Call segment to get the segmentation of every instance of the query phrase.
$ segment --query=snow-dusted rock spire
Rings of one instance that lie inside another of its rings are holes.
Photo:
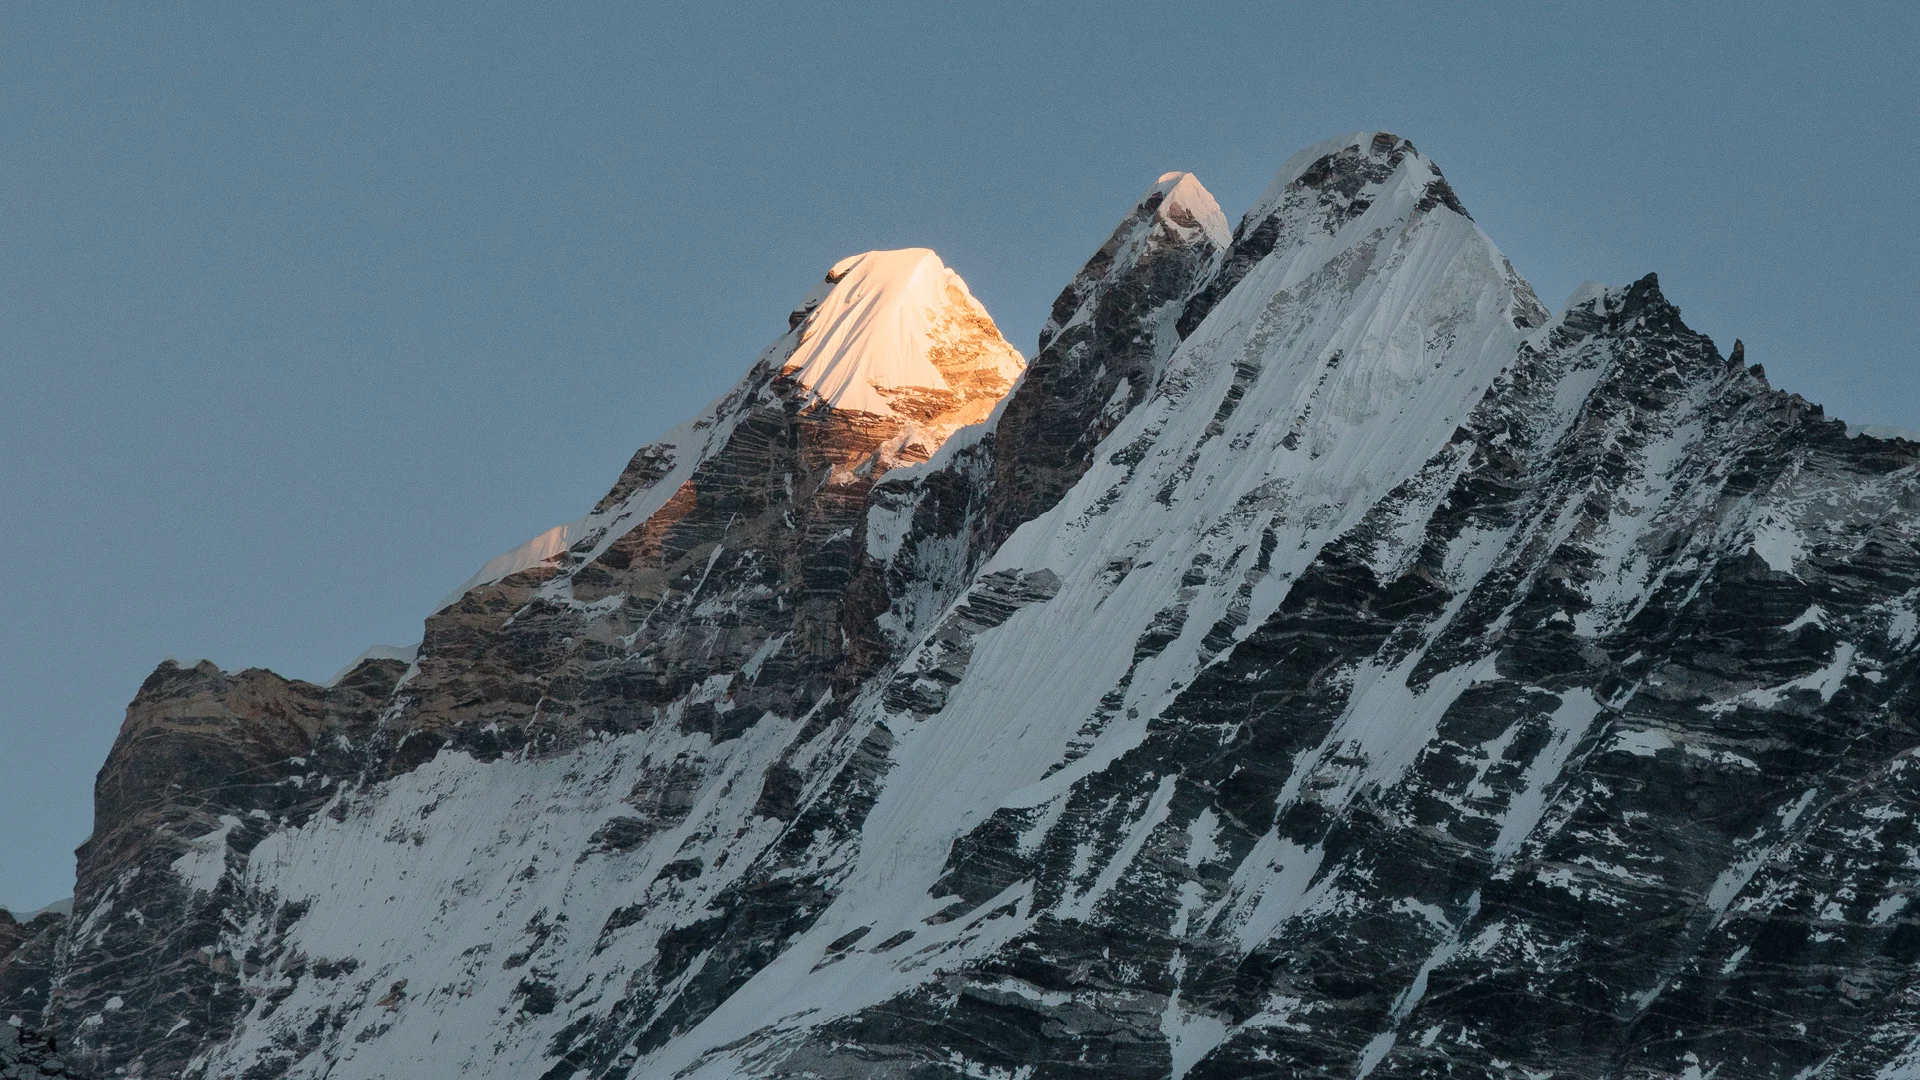
[[[996,428],[995,492],[979,551],[987,554],[1020,524],[1051,507],[1093,462],[1093,448],[1156,387],[1180,338],[1174,325],[1189,300],[1216,274],[1231,238],[1226,218],[1211,195],[1191,173],[1167,171],[1141,198],[1058,297],[1040,334],[1039,350],[1020,390],[1010,398]]]
[[[936,612],[1015,528],[1052,507],[1094,462],[1098,445],[1113,427],[1152,392],[1179,340],[1173,324],[1187,301],[1216,271],[1230,236],[1225,217],[1199,181],[1188,173],[1168,172],[1140,197],[1054,301],[1032,362],[989,422],[945,443],[937,465],[892,475],[875,489],[875,505],[868,522],[869,552],[884,569],[893,608],[880,620],[893,646],[905,643],[923,618]]]
[[[1192,173],[1174,171],[1163,174],[1058,298],[1040,336],[1039,347],[1045,351],[1063,329],[1092,320],[1096,298],[1129,275],[1136,274],[1138,265],[1170,249],[1205,250],[1209,257],[1204,274],[1210,275],[1233,238],[1225,216],[1211,194]]]

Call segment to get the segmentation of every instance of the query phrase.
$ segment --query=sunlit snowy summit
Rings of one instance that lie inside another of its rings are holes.
[[[1654,278],[1585,287],[1551,313],[1475,222],[1436,165],[1396,135],[1364,131],[1295,154],[1234,227],[1190,173],[1161,176],[1064,287],[1026,363],[959,277],[928,249],[866,252],[834,264],[731,391],[634,456],[597,506],[485,565],[426,619],[418,648],[373,651],[328,686],[166,662],[139,689],[101,778],[72,913],[0,932],[0,1009],[102,1075],[207,1078],[1237,1078],[1259,1076],[1920,1077],[1920,724],[1920,446],[1894,430],[1850,430],[1687,327]]]
[[[916,443],[930,451],[956,428],[984,420],[1024,367],[1022,355],[1003,340],[986,310],[973,298],[964,281],[927,248],[868,252],[838,262],[803,304],[798,341],[781,365],[781,373],[809,391],[803,404],[888,417],[903,417],[927,426]]]

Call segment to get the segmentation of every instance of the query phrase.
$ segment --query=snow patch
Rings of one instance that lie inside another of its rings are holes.
[[[1657,729],[1617,731],[1610,749],[1642,757],[1655,757],[1660,750],[1673,748],[1676,744],[1665,730]]]
[[[1817,603],[1811,605],[1801,614],[1780,629],[1789,633],[1809,625],[1824,626],[1825,613],[1823,607]]]
[[[1735,898],[1747,885],[1762,866],[1776,853],[1779,842],[1771,845],[1760,845],[1725,869],[1718,875],[1705,900],[1706,906],[1711,909],[1715,926],[1722,919]],[[1790,832],[1816,796],[1818,789],[1807,789],[1794,803],[1781,810],[1780,832],[1783,836]]]
[[[1850,642],[1842,642],[1836,648],[1830,661],[1820,669],[1807,675],[1776,686],[1748,691],[1728,700],[1704,706],[1710,712],[1726,712],[1741,704],[1767,709],[1777,705],[1794,691],[1809,690],[1818,693],[1822,703],[1830,702],[1842,687],[1852,669],[1858,646]]]
[[[1500,832],[1493,846],[1495,861],[1504,861],[1512,856],[1539,823],[1545,812],[1549,787],[1560,775],[1579,740],[1602,710],[1602,704],[1586,688],[1575,688],[1564,693],[1556,710],[1548,719],[1550,734],[1548,744],[1537,753],[1525,771],[1521,790],[1514,795],[1501,822]]]
[[[1792,574],[1796,563],[1805,559],[1806,553],[1803,537],[1791,525],[1769,515],[1756,527],[1752,543],[1752,550],[1763,559],[1774,572]]]
[[[233,829],[241,824],[241,819],[233,815],[220,815],[218,828],[189,841],[189,850],[171,864],[172,869],[195,892],[210,893],[215,889],[227,871],[227,838]]]
[[[1180,1080],[1207,1054],[1224,1042],[1230,1032],[1228,1025],[1212,1015],[1185,1010],[1181,1005],[1181,992],[1177,987],[1169,997],[1161,1016],[1160,1028],[1168,1043],[1172,1064],[1170,1080]]]

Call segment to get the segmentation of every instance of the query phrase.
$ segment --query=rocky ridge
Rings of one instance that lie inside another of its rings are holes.
[[[55,968],[55,954],[66,927],[66,915],[51,911],[36,913],[23,923],[10,912],[0,908],[0,1023],[37,1021],[44,1013],[50,994]]]
[[[1062,293],[1025,371],[978,304],[929,251],[871,253],[839,263],[732,392],[634,459],[594,512],[494,561],[429,619],[417,658],[366,660],[331,687],[167,663],[142,688],[104,771],[72,921],[0,930],[0,989],[92,1068],[135,1076],[1007,1076],[1920,1076],[1912,724],[1920,681],[1920,446],[1857,436],[1686,327],[1651,276],[1624,288],[1586,287],[1550,317],[1430,161],[1399,137],[1369,131],[1296,154],[1233,231],[1192,176],[1163,176]]]

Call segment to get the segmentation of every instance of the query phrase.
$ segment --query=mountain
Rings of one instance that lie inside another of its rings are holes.
[[[1436,166],[1398,136],[1370,131],[1302,150],[1234,228],[1191,175],[1162,176],[1062,292],[1028,364],[932,251],[871,252],[837,263],[732,391],[633,459],[593,511],[493,561],[428,618],[419,650],[375,652],[329,686],[166,663],[142,686],[101,776],[72,915],[0,932],[0,1000],[93,1070],[139,1077],[624,1077],[1920,1077],[1920,791],[1908,786],[1920,737],[1920,444],[1834,421],[1685,325],[1654,279],[1584,288],[1552,315],[1478,227]]]

